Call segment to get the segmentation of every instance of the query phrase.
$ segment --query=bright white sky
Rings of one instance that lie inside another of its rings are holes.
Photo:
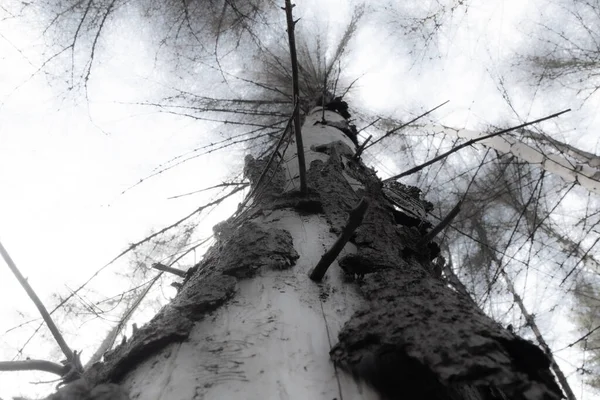
[[[75,105],[71,93],[64,101],[41,73],[30,78],[41,63],[35,56],[40,34],[21,21],[8,19],[0,22],[0,207],[0,239],[40,297],[53,305],[52,294],[76,287],[131,243],[185,215],[209,199],[211,194],[166,200],[171,196],[192,191],[218,183],[241,165],[242,153],[228,151],[205,157],[142,184],[122,195],[122,191],[146,176],[161,163],[217,138],[218,129],[171,115],[151,113],[146,110],[117,103],[145,99],[160,92],[161,71],[153,70],[152,52],[134,32],[111,32],[120,39],[109,43],[110,51],[100,55],[93,73],[89,104],[76,94],[79,104]],[[351,105],[362,110],[399,117],[451,100],[437,115],[444,124],[477,129],[486,123],[497,123],[511,114],[503,103],[490,76],[506,69],[505,59],[522,40],[522,28],[516,23],[526,16],[536,16],[535,3],[512,0],[499,2],[474,1],[467,17],[460,19],[460,29],[454,27],[443,36],[441,60],[415,65],[404,54],[399,37],[383,42],[376,26],[365,30],[357,37],[348,71],[352,77],[365,73],[359,82]],[[36,314],[35,308],[2,262],[0,272],[0,359],[11,360],[31,330],[23,329],[4,334],[9,329]],[[48,392],[47,386],[36,387],[28,382],[55,378],[49,375],[0,373],[0,397]],[[541,97],[513,90],[514,102],[526,120],[543,116],[546,105]],[[66,334],[74,341],[72,348],[85,348],[88,355],[92,353],[84,336],[74,329]],[[48,357],[50,346],[46,343],[41,352],[39,342],[27,348],[24,354],[33,358]],[[127,268],[124,260],[115,264],[101,281],[110,285],[115,278],[111,273]],[[587,142],[586,151],[595,148],[598,140],[583,136],[573,140],[574,146]],[[205,222],[207,231],[233,208],[229,207]],[[575,112],[570,118],[584,120],[587,129],[596,121]],[[549,113],[568,107],[554,99]],[[331,10],[343,9],[345,2],[332,2]],[[379,165],[378,169],[385,174],[390,165]],[[303,7],[300,3],[294,10],[302,16]]]

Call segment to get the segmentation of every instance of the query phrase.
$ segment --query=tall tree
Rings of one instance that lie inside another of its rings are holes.
[[[247,206],[217,228],[218,241],[199,265],[189,272],[177,297],[127,342],[106,356],[104,363],[95,365],[83,375],[91,389],[100,382],[118,382],[131,397],[146,398],[160,393],[173,400],[199,396],[213,398],[401,398],[407,396],[444,399],[475,398],[553,399],[562,395],[549,372],[549,361],[541,350],[489,319],[470,301],[447,287],[434,270],[431,260],[437,256],[437,249],[426,239],[427,221],[416,218],[429,208],[416,189],[398,184],[383,186],[372,170],[354,158],[355,148],[345,102],[333,98],[325,101],[317,93],[312,104],[304,114],[303,132],[309,194],[299,194],[296,148],[290,145],[280,158],[246,159],[245,173],[252,183],[254,193]],[[369,208],[341,258],[332,265],[323,283],[312,282],[307,276],[322,254],[346,228],[346,215],[362,198],[368,200]],[[81,390],[81,380],[62,389],[62,396],[73,390]],[[395,210],[391,199],[410,210],[412,216]],[[357,385],[357,381],[367,381],[375,390]],[[313,106],[325,102],[325,108]]]
[[[172,112],[209,115],[234,113],[250,115],[247,125],[257,127],[266,136],[245,162],[245,175],[252,187],[235,216],[215,228],[217,242],[200,263],[186,273],[177,297],[129,340],[105,355],[105,362],[90,367],[80,380],[70,383],[55,398],[63,398],[76,391],[95,393],[112,390],[143,398],[159,393],[165,398],[213,397],[382,398],[420,397],[445,399],[472,398],[559,399],[560,391],[549,372],[550,361],[542,351],[485,316],[465,294],[448,288],[433,261],[440,251],[432,240],[436,231],[426,220],[432,206],[421,197],[418,189],[391,182],[384,183],[356,156],[357,136],[335,75],[347,34],[353,33],[352,22],[328,61],[319,50],[311,61],[309,47],[302,58],[302,46],[289,66],[249,28],[248,21],[263,18],[258,6],[251,3],[246,10],[234,2],[209,2],[220,18],[201,22],[220,38],[213,50],[218,55],[223,34],[245,30],[257,44],[269,66],[264,81],[256,79],[251,84],[274,93],[257,98],[228,100],[196,96],[183,91],[157,105]],[[90,43],[92,57],[80,76],[87,87],[99,34],[119,2],[109,2],[105,8],[78,5],[82,21],[93,14],[90,26],[97,30]],[[200,11],[195,3],[184,3],[180,14],[164,14],[179,16],[179,29],[189,29],[200,47],[199,30],[192,28]],[[329,256],[345,244],[344,250],[328,270],[324,282],[318,284],[308,279],[314,265],[327,266]],[[294,24],[290,5],[287,1],[289,43],[294,56]],[[219,55],[215,68],[226,81],[230,79]],[[306,177],[297,159],[305,156]],[[77,41],[80,30],[81,23],[73,33]],[[278,124],[264,122],[279,117]],[[65,49],[74,50],[76,41]]]

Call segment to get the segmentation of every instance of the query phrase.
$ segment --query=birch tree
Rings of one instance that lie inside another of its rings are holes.
[[[87,372],[84,378],[91,389],[96,382],[115,381],[132,397],[165,396],[172,399],[194,396],[240,398],[284,397],[303,398],[397,398],[416,395],[430,398],[495,398],[500,392],[511,398],[560,398],[560,391],[548,370],[549,363],[543,351],[487,318],[472,302],[448,288],[435,272],[430,260],[438,255],[418,227],[427,221],[398,222],[394,215],[394,205],[384,194],[406,200],[412,212],[424,211],[428,206],[413,189],[400,185],[383,188],[378,178],[359,160],[353,160],[355,143],[343,131],[348,124],[337,102],[327,102],[325,107],[310,107],[303,126],[309,195],[301,196],[295,145],[282,152],[280,167],[263,159],[247,158],[245,172],[257,192],[246,208],[217,228],[218,242],[185,281],[177,298],[128,341]],[[322,255],[347,228],[346,213],[351,221],[356,211],[352,209],[362,197],[370,203],[366,215],[339,259],[331,265],[326,279],[318,285],[307,277]],[[62,396],[84,384],[80,381],[64,388]]]
[[[65,387],[51,398],[169,398],[345,398],[366,399],[415,397],[447,399],[560,399],[561,391],[550,372],[550,361],[543,351],[486,316],[466,294],[448,287],[439,270],[439,249],[434,236],[443,226],[430,224],[427,215],[433,206],[421,196],[419,189],[389,180],[384,181],[356,155],[361,145],[344,94],[348,86],[337,85],[336,69],[357,21],[352,19],[328,60],[317,50],[296,45],[291,3],[286,1],[287,39],[291,58],[289,62],[259,40],[259,49],[267,62],[267,84],[257,79],[249,83],[273,93],[263,99],[222,100],[182,92],[162,102],[145,104],[195,116],[230,112],[226,108],[235,104],[237,114],[251,114],[245,126],[258,126],[265,138],[245,160],[244,175],[251,185],[248,193],[233,216],[214,228],[216,242],[199,263],[184,273],[177,297],[127,341],[104,355],[104,361],[64,378]],[[258,40],[247,21],[264,17],[256,4],[243,11],[233,2],[209,3],[222,17],[204,23],[223,41],[225,30],[250,33],[250,40]],[[72,51],[78,44],[80,28],[91,14],[91,56],[79,76],[81,84],[87,88],[95,58],[97,42],[105,23],[119,4],[111,2],[96,15],[98,8],[77,4],[82,18],[66,51]],[[179,28],[188,29],[201,47],[197,30],[190,28],[189,7],[183,4]],[[218,56],[216,69],[227,81],[229,77]],[[279,118],[279,123],[265,123],[271,117]],[[181,100],[197,101],[184,107]]]

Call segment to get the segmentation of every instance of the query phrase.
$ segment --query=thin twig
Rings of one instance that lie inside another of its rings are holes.
[[[7,264],[17,279],[37,308],[59,346],[60,347],[68,362],[72,362],[74,359],[74,353],[67,344],[45,307],[31,286],[21,273],[0,241],[0,253]]]
[[[443,103],[439,104],[439,105],[416,117],[410,121],[400,126],[389,131],[380,138],[376,140],[372,143],[370,145],[366,146],[364,150],[376,144],[382,140],[388,137],[399,130],[413,123],[423,117],[427,115],[441,107],[449,102],[449,100],[448,100]]]
[[[246,182],[234,182],[226,183],[228,182],[223,182],[223,183],[212,186],[183,194],[173,196],[166,198],[169,199],[174,199],[199,193],[221,187],[236,186],[240,185],[242,186],[246,186],[249,184]]]
[[[442,270],[448,283],[460,294],[466,299],[473,304],[477,304],[476,303],[469,292],[465,286],[460,280],[453,270],[452,258],[451,254],[447,245],[445,247],[444,251],[449,258],[446,262],[445,258],[443,263]],[[438,262],[440,262],[439,258],[442,256],[438,256]]]
[[[333,245],[322,257],[310,274],[310,279],[316,282],[320,282],[323,278],[329,267],[337,257],[346,244],[350,239],[355,231],[362,222],[367,209],[369,205],[369,201],[364,197],[363,197],[357,207],[350,211],[348,221],[341,234]]]
[[[103,271],[123,256],[136,248],[142,244],[147,242],[153,238],[179,225],[197,213],[199,213],[208,207],[218,204],[225,199],[243,189],[243,186],[236,188],[227,194],[217,199],[198,208],[191,213],[172,224],[149,236],[137,242],[132,244],[98,270],[68,296],[64,299],[52,311],[52,313],[61,307],[90,282]],[[37,329],[30,338],[37,332]]]
[[[124,255],[128,253],[128,252],[149,241],[155,237],[164,233],[169,230],[174,228],[189,219],[196,214],[211,206],[217,205],[224,200],[237,192],[242,190],[245,186],[238,186],[237,188],[211,202],[205,204],[199,207],[184,217],[139,241],[132,244],[115,257],[104,266],[101,268],[104,268],[113,263]],[[87,284],[91,278],[85,283]]]
[[[507,285],[509,290],[513,296],[514,301],[516,302],[527,324],[533,332],[540,346],[549,360],[550,362],[550,367],[556,376],[563,391],[565,392],[567,400],[576,400],[574,393],[567,380],[566,376],[556,362],[553,352],[543,336],[535,320],[534,315],[529,312],[525,306],[523,300],[516,290],[512,280],[503,268],[501,272]],[[499,262],[497,258],[495,262]]]
[[[357,134],[365,130],[370,127],[376,123],[380,120],[381,120],[381,117],[379,117],[364,127],[358,130],[357,133]]]
[[[372,137],[372,135],[369,135],[369,136],[357,150],[353,158],[356,160],[359,158],[363,151],[364,151],[365,147]]]
[[[600,325],[599,325],[594,328],[589,331],[589,332],[582,336],[578,339],[564,347],[556,351],[557,352],[565,350],[572,347],[581,342],[584,341],[593,334],[599,330],[600,330]]]
[[[451,154],[463,148],[471,145],[477,142],[491,138],[517,129],[557,117],[567,112],[571,111],[571,109],[567,109],[560,112],[529,122],[513,127],[502,130],[494,133],[470,140],[457,146],[442,154],[420,165],[399,174],[386,179],[382,182],[392,181],[419,171],[424,168],[447,157]]]
[[[293,95],[295,104],[294,127],[297,149],[297,153],[299,165],[300,191],[304,196],[307,193],[306,170],[304,150],[301,132],[301,128],[299,108],[300,97],[299,92],[299,88],[298,67],[296,47],[295,43],[294,30],[296,21],[293,20],[292,11],[293,7],[290,0],[285,0],[285,7],[288,31],[288,35],[291,59],[292,69]]]
[[[188,254],[193,251],[197,248],[205,244],[210,240],[214,238],[214,235],[210,235],[205,239],[198,242],[193,246],[189,248],[184,251],[177,257],[170,262],[170,265],[174,265],[176,263]],[[186,273],[187,275],[187,270]]]
[[[322,99],[321,103],[322,109],[322,120],[321,120],[324,124],[325,118],[325,100],[327,89],[327,79],[328,75],[326,62],[324,60],[324,67],[323,71],[325,72],[323,78],[323,82],[322,95],[321,99]]]
[[[127,308],[122,315],[120,321],[112,328],[85,366],[86,369],[100,360],[104,353],[112,347],[118,335],[122,331],[126,324],[140,305],[141,303],[148,294],[150,290],[159,280],[163,274],[163,272],[159,272],[152,280],[147,283],[145,288],[133,299],[133,302],[127,304]]]

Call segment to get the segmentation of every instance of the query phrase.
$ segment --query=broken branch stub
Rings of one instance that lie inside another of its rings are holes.
[[[152,266],[153,269],[157,269],[157,270],[170,273],[178,276],[184,278],[186,277],[187,273],[188,272],[184,271],[164,265],[160,263],[154,263]]]
[[[326,272],[329,267],[337,257],[345,245],[350,239],[355,231],[362,222],[367,209],[369,205],[369,201],[364,197],[363,197],[357,207],[350,211],[348,221],[341,234],[333,245],[322,257],[310,274],[310,279],[316,282],[320,282],[323,278]]]
[[[448,226],[460,211],[462,203],[462,200],[456,204],[446,217],[429,232],[423,237],[419,243],[419,246],[424,246],[428,243],[433,240],[435,236]]]

